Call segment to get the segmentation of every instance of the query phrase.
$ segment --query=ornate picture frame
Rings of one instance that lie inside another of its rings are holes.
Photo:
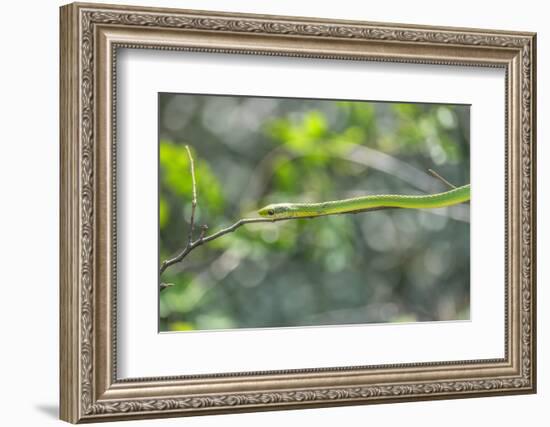
[[[532,33],[344,21],[76,3],[61,7],[60,134],[61,138],[60,301],[60,418],[71,423],[267,410],[529,393],[536,392],[536,213],[535,150],[536,36]],[[494,67],[505,69],[505,189],[505,330],[504,357],[498,359],[369,366],[352,366],[193,376],[117,379],[116,204],[116,61],[119,48],[165,50],[404,63]]]

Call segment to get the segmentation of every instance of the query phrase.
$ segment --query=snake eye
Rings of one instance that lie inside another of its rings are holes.
[[[269,216],[270,215],[271,216],[275,214],[273,213],[275,213],[273,209],[269,209],[267,212]]]

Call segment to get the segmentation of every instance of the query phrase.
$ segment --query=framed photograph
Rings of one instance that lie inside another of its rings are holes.
[[[436,27],[74,3],[61,8],[61,215],[60,352],[61,418],[72,423],[221,413],[529,393],[536,392],[536,330],[535,33]]]

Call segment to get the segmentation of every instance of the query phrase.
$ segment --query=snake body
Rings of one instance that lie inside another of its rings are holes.
[[[375,195],[370,195],[346,199],[330,201],[318,203],[285,203],[271,204],[259,209],[258,214],[263,217],[275,219],[309,217],[357,212],[387,208],[407,208],[414,209],[439,208],[453,205],[465,202],[470,200],[470,184],[469,184],[444,192],[426,195],[395,195],[391,194]]]

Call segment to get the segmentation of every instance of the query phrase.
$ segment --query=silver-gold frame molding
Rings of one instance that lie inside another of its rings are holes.
[[[533,33],[344,21],[91,4],[73,4],[61,7],[60,66],[61,210],[60,227],[60,418],[73,423],[135,418],[145,418],[450,398],[508,394],[533,393],[536,389],[535,292],[536,200],[535,171],[535,37]],[[506,103],[505,177],[506,196],[505,223],[505,326],[504,358],[500,359],[242,373],[167,378],[117,379],[116,358],[116,149],[116,60],[118,48],[180,50],[237,54],[290,56],[329,59],[501,67],[506,72],[506,88],[502,88]]]

